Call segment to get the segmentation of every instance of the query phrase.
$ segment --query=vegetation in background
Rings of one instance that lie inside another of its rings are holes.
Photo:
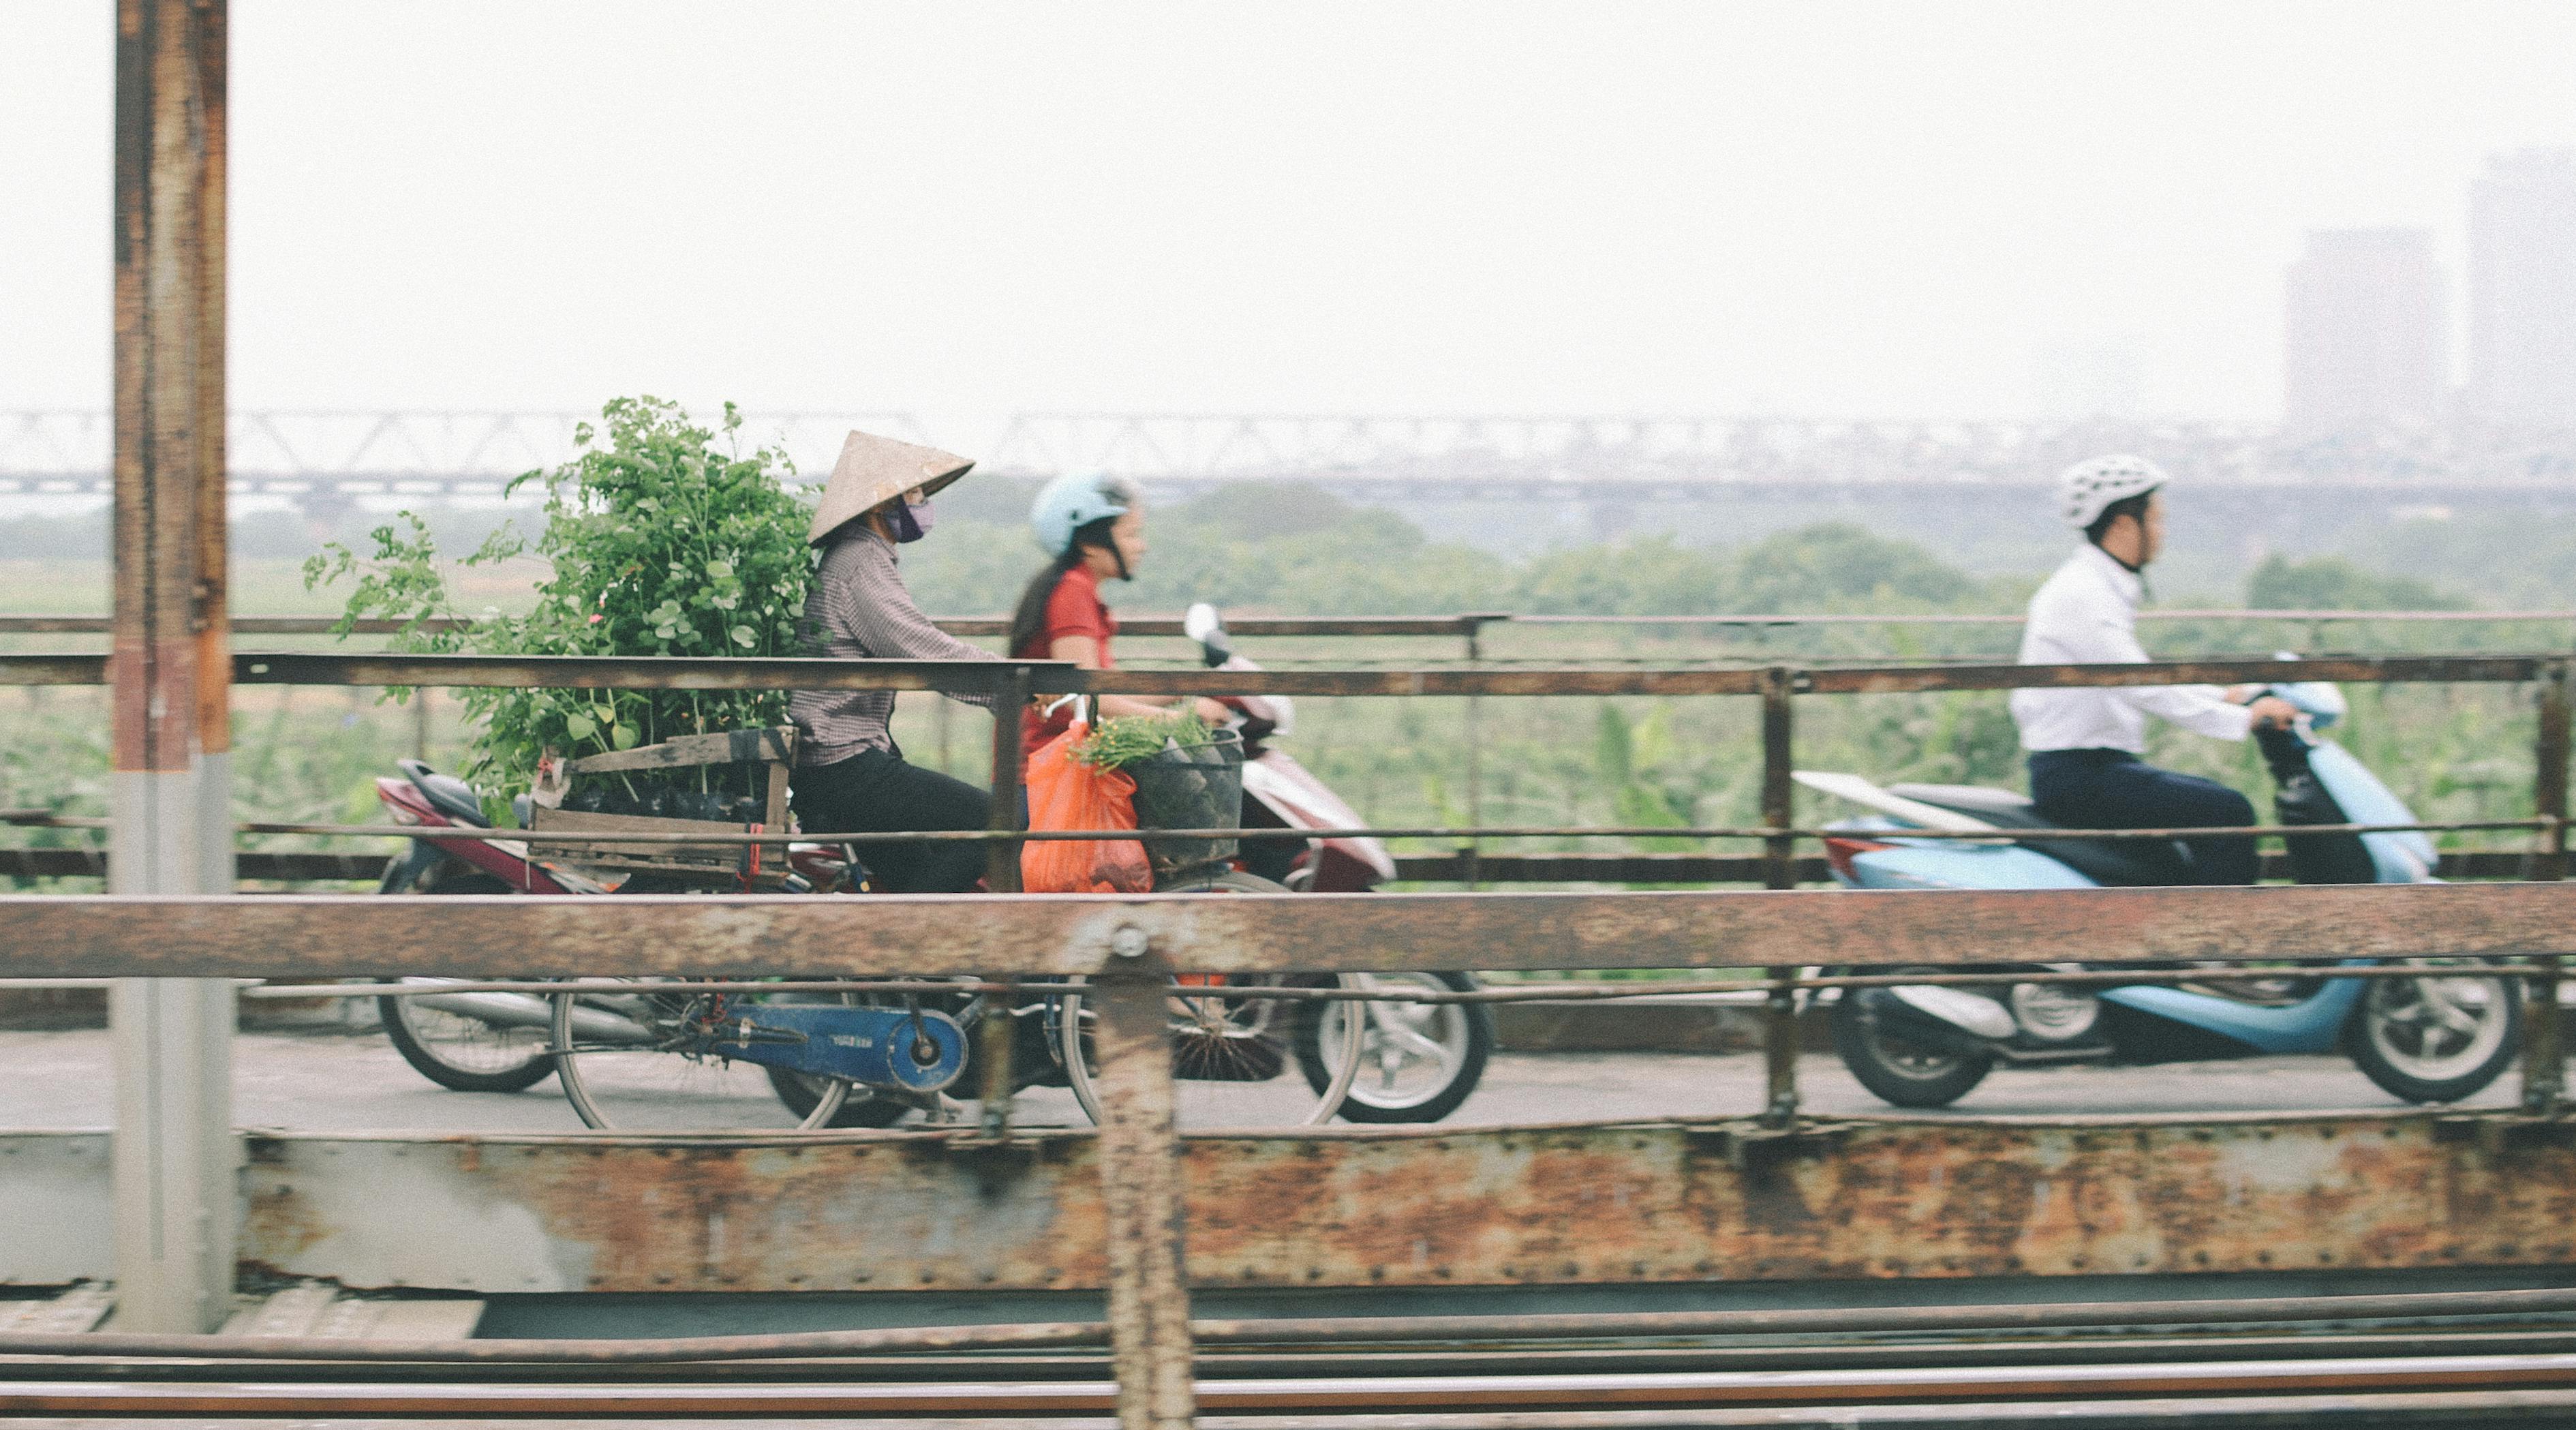
[[[2346,558],[2333,555],[2300,562],[2275,553],[2264,560],[2248,578],[2245,605],[2257,609],[2306,610],[2466,610],[2468,602],[2413,577],[2369,572]]]
[[[415,515],[376,529],[371,557],[334,544],[305,564],[308,587],[356,577],[340,626],[345,636],[360,619],[389,618],[407,623],[389,643],[397,650],[501,655],[774,656],[802,653],[798,623],[812,566],[805,538],[812,509],[781,482],[793,469],[782,450],[761,447],[745,455],[732,440],[741,419],[728,403],[721,433],[695,425],[677,405],[647,397],[611,401],[602,410],[603,433],[584,423],[575,433],[580,455],[551,471],[529,473],[510,484],[540,483],[546,491],[544,528],[532,546],[509,526],[493,533],[465,563],[483,566],[533,553],[546,563],[526,612],[482,611],[468,627],[426,625],[456,614],[432,534]],[[786,692],[467,689],[457,695],[471,716],[470,770],[503,796],[527,788],[543,750],[593,754],[695,733],[784,723]]]
[[[1520,561],[1430,540],[1395,513],[1357,508],[1309,487],[1232,488],[1152,513],[1143,581],[1106,588],[1129,611],[1169,612],[1202,598],[1241,612],[1404,613],[1480,610],[1583,614],[2014,612],[2046,565],[2001,582],[1960,571],[1923,548],[1848,525],[1813,526],[1726,549],[1656,537],[1566,548]],[[511,566],[440,567],[468,527],[393,523],[367,560],[333,558],[326,570],[380,581],[367,613],[409,618],[488,598],[519,621],[501,626],[530,650],[714,652],[748,623],[769,653],[789,653],[805,579],[804,507],[775,486],[783,459],[721,452],[732,431],[703,432],[658,403],[606,427],[594,449],[550,479],[547,533]],[[1473,778],[1463,699],[1302,699],[1291,752],[1376,823],[1747,825],[1759,822],[1758,710],[1744,699],[1491,699],[1480,702]],[[2533,726],[2527,691],[2499,686],[2349,687],[2352,717],[2334,732],[2429,820],[2528,814]],[[237,808],[243,818],[352,820],[372,817],[371,780],[413,747],[408,712],[368,711],[364,692],[243,690],[236,698]],[[2271,609],[2433,607],[2543,579],[2576,584],[2576,539],[2543,518],[2519,535],[2462,521],[2414,523],[2407,544],[2376,559],[2267,560],[2243,595]],[[2020,785],[2022,762],[2003,693],[1805,697],[1796,704],[1798,763],[1887,779]],[[1487,628],[1487,661],[1655,663],[1963,656],[2009,659],[2018,633],[2010,624],[1911,629],[1843,625],[1792,630],[1506,625]],[[980,473],[940,496],[941,523],[930,540],[902,549],[906,580],[934,613],[997,611],[1040,561],[1023,523],[1027,484]],[[105,706],[93,691],[0,691],[0,805],[103,815]],[[2336,624],[2155,622],[2142,628],[2147,648],[2164,656],[2229,651],[2565,650],[2564,623]],[[715,606],[721,579],[690,555],[722,522],[620,535],[614,514],[689,478],[691,465],[735,487],[765,565],[733,557],[734,610]],[[583,751],[720,724],[773,722],[776,706],[545,692],[554,743],[575,748],[573,714],[589,718]],[[983,784],[986,717],[937,700],[900,701],[895,732],[912,758]],[[1266,664],[1408,664],[1457,658],[1456,641],[1262,639],[1247,648]],[[2242,788],[2268,811],[2271,791],[2252,749],[2153,726],[2150,758]],[[438,761],[485,751],[493,722],[475,696],[438,692],[428,749]],[[291,595],[254,564],[241,610],[277,612]],[[1187,658],[1180,645],[1128,637],[1119,653],[1130,664]],[[481,777],[500,788],[524,780],[533,753],[524,745]],[[2235,594],[2161,590],[2166,606],[2227,605]],[[96,649],[96,637],[24,637],[19,648]],[[1624,847],[1744,849],[1651,836]],[[483,642],[441,647],[420,630],[405,649],[508,649]],[[76,832],[27,830],[12,839],[85,842]],[[2532,586],[2520,600],[2562,605],[2565,591]],[[1611,852],[1619,841],[1561,840],[1552,846]],[[534,573],[505,598],[495,580],[508,571]],[[1817,803],[1800,820],[1844,812]],[[102,594],[65,609],[101,610]]]

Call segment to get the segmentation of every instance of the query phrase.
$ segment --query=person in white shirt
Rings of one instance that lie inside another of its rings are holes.
[[[2215,739],[2242,740],[2257,726],[2288,726],[2296,711],[2274,696],[2251,699],[2255,687],[2137,686],[2015,690],[2009,703],[2028,757],[2032,798],[2041,817],[2070,828],[2218,827],[2255,824],[2255,811],[2244,795],[2218,782],[2155,768],[2142,760],[2146,716],[2153,715]],[[2060,478],[2061,515],[2087,542],[2042,585],[2031,601],[2018,660],[2023,664],[2143,663],[2149,659],[2135,636],[2135,612],[2145,588],[2140,574],[2163,546],[2165,472],[2140,457],[2105,456],[2072,466]],[[2185,840],[2195,883],[2251,884],[2259,869],[2255,840],[2249,836]]]

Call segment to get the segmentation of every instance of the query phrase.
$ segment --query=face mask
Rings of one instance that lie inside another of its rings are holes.
[[[926,500],[918,503],[897,501],[891,508],[891,524],[896,542],[900,544],[918,541],[932,529],[934,514],[930,503]]]

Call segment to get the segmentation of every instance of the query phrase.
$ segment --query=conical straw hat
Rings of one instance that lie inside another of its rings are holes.
[[[815,544],[852,519],[917,487],[926,497],[966,474],[974,461],[941,450],[851,430],[827,482],[809,531],[809,544]]]

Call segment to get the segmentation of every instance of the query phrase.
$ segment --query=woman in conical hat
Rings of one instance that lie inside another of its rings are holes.
[[[897,549],[931,529],[930,496],[965,475],[974,463],[944,451],[852,431],[828,480],[808,537],[823,550],[802,616],[811,654],[834,658],[990,660],[990,654],[940,631],[910,598],[897,573]],[[894,691],[795,691],[788,710],[800,733],[792,802],[801,829],[818,832],[977,829],[987,826],[990,796],[983,790],[905,761],[889,730]],[[975,888],[986,865],[985,849],[975,842],[866,844],[859,851],[875,888],[895,892],[963,892]],[[995,695],[959,694],[948,697],[991,710]]]

